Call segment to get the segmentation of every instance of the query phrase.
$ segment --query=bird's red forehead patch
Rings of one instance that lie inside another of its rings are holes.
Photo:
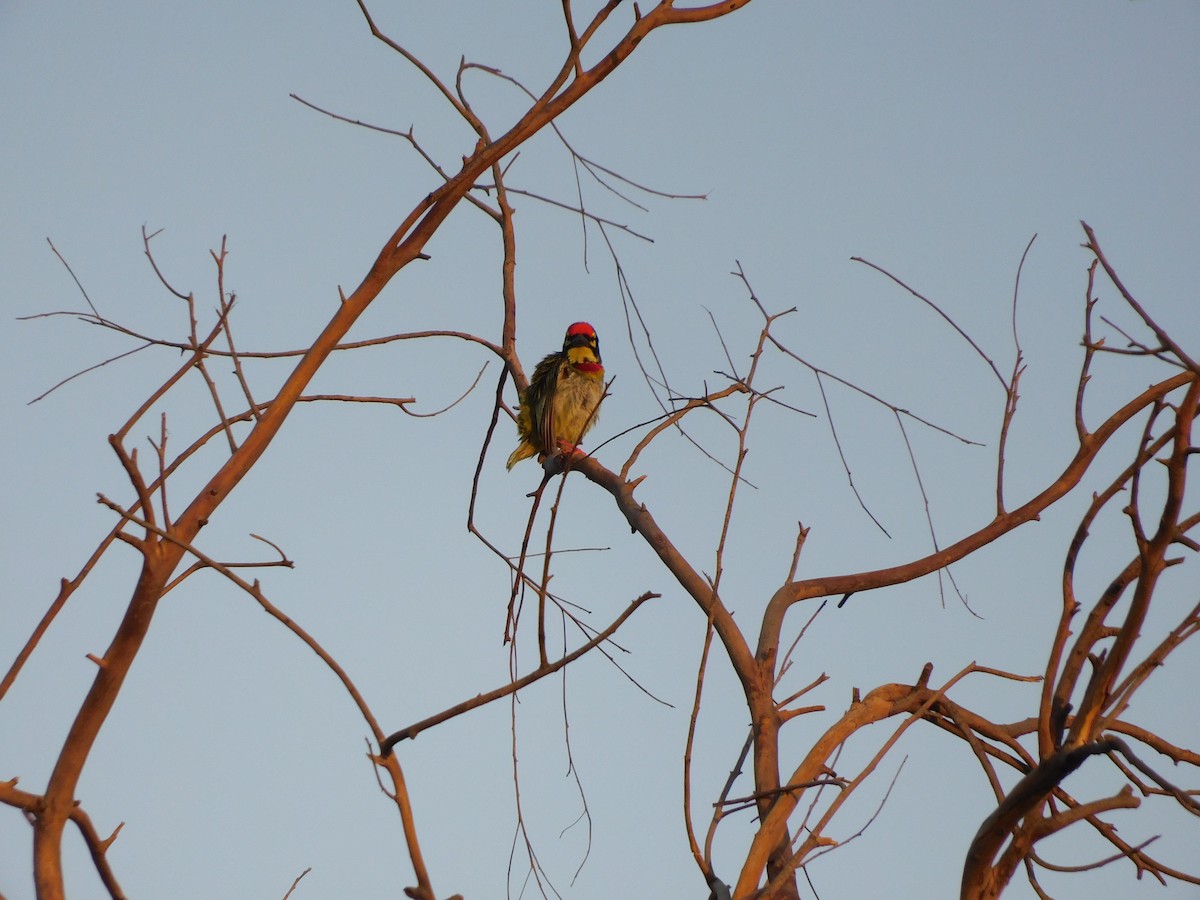
[[[578,322],[569,326],[567,330],[567,336],[570,337],[581,334],[591,336],[595,336],[595,330],[588,322]]]

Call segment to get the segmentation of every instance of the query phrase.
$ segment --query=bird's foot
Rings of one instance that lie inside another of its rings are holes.
[[[559,474],[571,463],[576,460],[586,458],[587,454],[582,448],[567,441],[559,440],[556,445],[555,453],[545,457],[539,457],[545,471],[550,475]]]
[[[558,440],[558,446],[559,452],[571,456],[585,456],[586,454],[581,447],[574,444],[568,441],[562,440]]]

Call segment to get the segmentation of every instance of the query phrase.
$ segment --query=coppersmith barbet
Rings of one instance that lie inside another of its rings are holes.
[[[507,460],[508,470],[520,461],[536,455],[540,462],[561,452],[578,453],[576,445],[596,421],[598,407],[604,392],[604,372],[595,329],[587,322],[576,322],[567,329],[562,350],[547,356],[537,365],[527,388],[520,393],[517,422],[520,443]]]

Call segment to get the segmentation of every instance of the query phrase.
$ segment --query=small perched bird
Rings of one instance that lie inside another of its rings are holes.
[[[511,469],[517,462],[538,455],[539,462],[560,452],[576,453],[575,445],[596,422],[598,407],[603,395],[604,372],[595,329],[587,322],[576,322],[567,329],[562,350],[547,356],[537,365],[527,388],[521,392],[517,420],[520,443],[507,460],[507,468]]]

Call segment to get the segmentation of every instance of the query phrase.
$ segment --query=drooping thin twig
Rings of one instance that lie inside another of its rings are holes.
[[[850,487],[859,505],[881,532],[890,539],[891,535],[865,503],[854,482],[852,472],[837,432],[836,426],[822,379],[821,373],[815,373],[816,381],[832,436]]]
[[[93,313],[97,319],[103,319],[89,295],[70,265],[56,247],[51,239],[47,236],[46,240],[52,251],[68,272]]]
[[[148,342],[83,369],[63,379],[27,402],[28,406],[40,401],[76,378],[96,370],[153,346],[152,342]]]
[[[864,258],[855,256],[851,260],[867,266],[884,275],[915,297],[923,302],[956,331],[991,369],[999,382],[1006,392],[1010,389],[1008,384],[993,361],[971,337],[939,306],[924,295],[884,268]]]
[[[567,758],[568,773],[572,776],[582,807],[580,815],[560,832],[559,838],[581,821],[586,822],[586,839],[585,850],[572,878],[573,886],[591,854],[593,835],[593,823],[585,789],[575,760],[570,737],[570,723],[568,709],[567,677],[568,667],[561,669],[561,704],[563,719],[563,735]],[[562,627],[562,643],[565,649],[567,639],[566,630],[567,614],[562,610],[560,619]]]
[[[927,494],[920,471],[920,469],[902,418],[899,414],[895,414],[895,418],[903,439],[904,444],[909,457],[911,467],[921,496],[932,545],[936,553],[940,548]],[[944,569],[937,572],[939,588],[943,609],[945,605],[945,597],[942,576],[943,570],[962,605],[973,616],[981,618],[970,606],[967,599],[959,588],[954,578],[952,569],[948,566]]]

